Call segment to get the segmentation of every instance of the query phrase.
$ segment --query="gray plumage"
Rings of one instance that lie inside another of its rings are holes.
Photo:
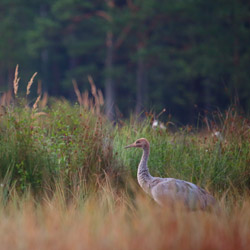
[[[206,191],[192,183],[185,181],[177,179],[171,178],[166,178],[154,177],[150,175],[149,170],[147,164],[150,151],[150,147],[149,143],[146,138],[142,138],[137,140],[132,144],[125,147],[126,148],[137,147],[143,149],[143,154],[140,162],[138,168],[137,176],[138,182],[144,191],[148,194],[159,204],[163,206],[173,206],[177,204],[180,204],[191,210],[199,209],[204,210],[213,207],[216,203],[215,198]]]

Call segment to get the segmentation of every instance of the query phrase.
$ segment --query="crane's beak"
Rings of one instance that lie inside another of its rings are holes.
[[[125,147],[125,149],[133,147],[137,147],[136,146],[134,142],[133,144],[131,144]]]

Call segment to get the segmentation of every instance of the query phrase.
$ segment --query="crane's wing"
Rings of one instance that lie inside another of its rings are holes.
[[[152,181],[151,194],[152,198],[161,205],[173,205],[179,202],[183,204],[188,208],[192,210],[199,209],[206,209],[213,206],[216,202],[215,198],[206,191],[192,183],[181,180],[170,178],[156,178]]]

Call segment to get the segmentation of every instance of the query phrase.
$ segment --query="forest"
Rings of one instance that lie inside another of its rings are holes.
[[[75,103],[76,99],[72,82],[76,82],[81,92],[89,88],[88,77],[92,77],[96,85],[104,94],[106,115],[112,120],[116,120],[123,116],[128,117],[131,112],[141,115],[150,110],[158,113],[165,108],[174,121],[180,125],[189,123],[196,124],[198,116],[218,109],[223,111],[231,105],[236,104],[247,114],[250,109],[250,46],[250,2],[245,0],[219,0],[215,1],[195,0],[164,0],[159,2],[152,0],[91,0],[32,0],[0,0],[0,90],[2,94],[11,89],[16,65],[19,64],[21,80],[28,82],[33,73],[37,71],[36,82],[40,82],[42,88],[49,96],[64,97]]]
[[[248,250],[250,243],[250,72],[250,0],[164,0],[160,1],[146,0],[0,0],[0,248],[4,250],[42,249],[49,250],[98,249],[138,250],[179,249],[188,250]]]

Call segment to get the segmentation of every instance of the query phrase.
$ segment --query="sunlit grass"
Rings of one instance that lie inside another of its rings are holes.
[[[235,200],[230,199],[226,204],[222,199],[220,205],[222,209],[220,214],[203,212],[188,212],[179,208],[174,210],[160,207],[138,190],[133,200],[125,192],[117,194],[107,182],[102,189],[83,200],[80,189],[70,203],[66,201],[62,187],[58,187],[52,198],[44,198],[43,202],[36,204],[31,195],[21,196],[11,196],[9,201],[5,208],[0,209],[0,225],[1,249],[248,249],[250,241],[250,203],[249,198],[245,197],[243,202],[239,206]]]

